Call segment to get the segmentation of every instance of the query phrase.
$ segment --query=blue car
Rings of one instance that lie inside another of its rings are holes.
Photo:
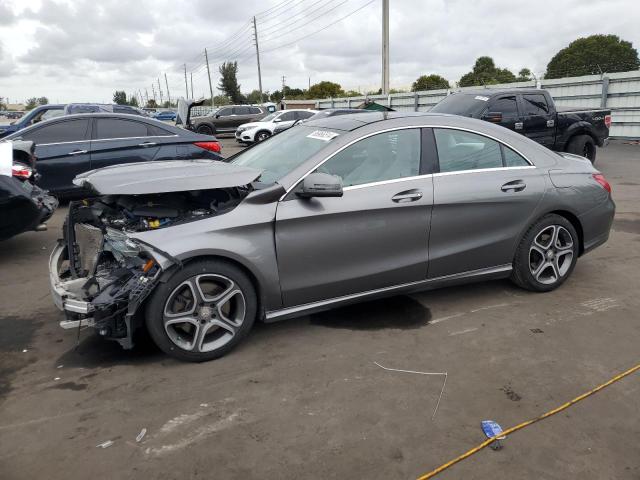
[[[169,120],[170,121],[175,121],[177,116],[176,112],[167,110],[166,111],[162,111],[155,114],[153,118],[163,121]]]
[[[53,118],[64,114],[64,104],[49,104],[36,107],[14,122],[9,125],[4,126],[0,126],[0,138],[1,138],[35,124],[39,122]]]

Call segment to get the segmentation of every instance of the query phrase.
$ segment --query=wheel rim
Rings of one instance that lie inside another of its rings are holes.
[[[225,276],[216,274],[203,274],[191,277],[180,284],[172,291],[167,300],[163,312],[163,322],[165,330],[169,338],[175,345],[184,350],[203,353],[212,351],[222,347],[233,339],[244,322],[246,315],[246,301],[243,293],[233,280]]]
[[[262,133],[258,134],[258,141],[262,141],[268,138],[269,136],[269,135],[265,133]]]
[[[543,228],[535,237],[533,242],[529,250],[529,265],[530,271],[536,281],[548,285],[556,283],[567,274],[571,266],[574,254],[573,243],[573,238],[567,229],[559,225],[552,225]]]

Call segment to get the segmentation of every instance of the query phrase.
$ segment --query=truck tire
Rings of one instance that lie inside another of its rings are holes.
[[[571,138],[567,146],[567,152],[588,158],[595,165],[596,157],[596,147],[595,143],[592,138],[588,135],[577,135]]]

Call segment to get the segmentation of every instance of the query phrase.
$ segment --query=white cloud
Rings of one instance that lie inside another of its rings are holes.
[[[333,80],[347,88],[370,89],[379,84],[381,39],[380,2],[376,1],[341,22],[336,21],[367,2],[362,0],[283,0],[231,2],[227,0],[100,0],[43,0],[39,1],[3,0],[0,4],[0,94],[13,99],[44,95],[55,101],[110,101],[113,91],[120,88],[130,92],[157,87],[157,81],[166,71],[173,97],[184,93],[183,63],[193,75],[196,96],[209,93],[202,51],[205,46],[209,49],[214,86],[217,82],[217,66],[227,58],[240,60],[239,80],[245,92],[257,87],[257,70],[249,18],[255,13],[272,9],[258,18],[264,88],[272,91],[280,87],[283,74],[291,87],[306,87],[308,81]],[[477,56],[491,55],[497,64],[516,72],[524,66],[541,73],[552,55],[575,38],[596,33],[614,33],[640,47],[640,2],[625,0],[540,0],[535,3],[500,0],[395,0],[391,2],[391,84],[396,87],[407,87],[419,74],[438,73],[454,81],[470,69]],[[273,49],[306,35],[310,36],[288,47]],[[320,33],[309,35],[328,25],[332,25]]]

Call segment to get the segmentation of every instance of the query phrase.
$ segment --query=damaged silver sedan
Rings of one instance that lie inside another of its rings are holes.
[[[615,208],[607,181],[587,160],[569,155],[559,155],[507,129],[469,118],[432,114],[368,113],[317,120],[292,128],[233,157],[228,163],[205,160],[153,162],[112,167],[82,174],[73,181],[96,193],[95,197],[70,204],[63,236],[50,258],[51,288],[56,305],[65,312],[64,328],[94,327],[98,334],[131,349],[136,331],[145,327],[161,350],[180,359],[198,362],[222,356],[245,338],[256,320],[276,321],[364,300],[487,279],[510,278],[522,288],[540,292],[553,290],[567,280],[580,256],[607,241]]]

